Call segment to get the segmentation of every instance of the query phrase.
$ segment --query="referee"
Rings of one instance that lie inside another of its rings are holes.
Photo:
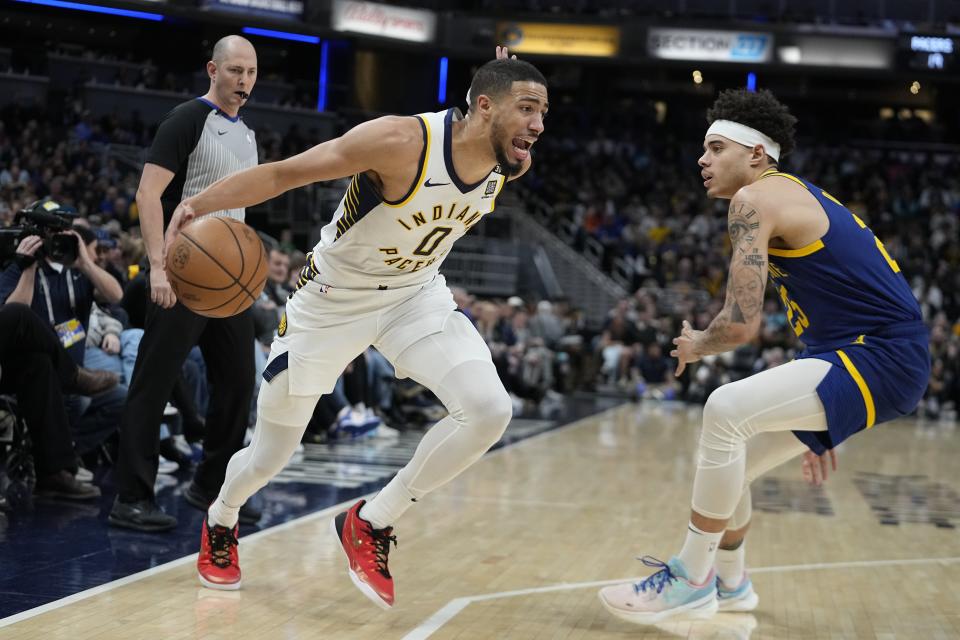
[[[253,44],[239,36],[227,36],[217,42],[206,68],[211,86],[205,95],[178,105],[162,119],[147,157],[136,197],[149,263],[149,295],[144,328],[120,429],[120,447],[116,470],[118,494],[109,516],[110,525],[144,531],[163,531],[176,527],[177,520],[156,505],[154,488],[158,467],[160,425],[164,409],[190,350],[199,343],[206,365],[211,394],[207,415],[203,457],[184,496],[191,504],[205,510],[218,493],[230,457],[243,446],[254,384],[254,326],[251,310],[225,319],[207,319],[179,304],[163,269],[164,230],[179,203],[229,174],[258,164],[255,136],[238,115],[253,89],[257,76],[257,57]],[[261,515],[248,506],[241,510],[241,521],[256,522]],[[212,213],[244,220],[244,208]]]

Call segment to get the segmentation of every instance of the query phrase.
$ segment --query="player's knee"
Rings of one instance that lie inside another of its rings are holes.
[[[251,461],[249,468],[250,474],[256,478],[263,480],[263,484],[281,472],[288,462],[291,456],[279,456],[275,455],[267,456],[257,456],[255,455]]]
[[[506,428],[512,417],[512,403],[509,394],[498,384],[498,388],[474,393],[468,402],[464,403],[470,429],[489,447],[499,440]]]
[[[486,410],[489,422],[497,433],[498,439],[506,428],[512,418],[513,412],[513,403],[508,393],[504,390],[500,389],[489,398]]]
[[[286,378],[278,378],[268,383],[261,384],[258,399],[258,419],[286,426],[305,426],[309,421],[319,398],[311,396],[294,396],[289,394]]]
[[[744,439],[745,435],[742,428],[745,421],[742,415],[741,404],[738,400],[738,394],[733,385],[724,385],[713,391],[708,398],[704,407],[703,416],[704,431],[708,429]]]
[[[724,385],[714,390],[708,398],[704,406],[704,423],[711,422],[727,421],[736,418],[737,409],[735,395],[731,390],[730,385]]]
[[[748,436],[746,432],[746,423],[741,414],[736,392],[727,385],[715,390],[709,397],[704,407],[703,414],[703,426],[700,439],[701,452],[708,450],[725,453],[729,453],[742,447]]]

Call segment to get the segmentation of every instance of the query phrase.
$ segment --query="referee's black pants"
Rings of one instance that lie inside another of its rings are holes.
[[[249,418],[254,384],[254,323],[250,309],[231,318],[211,319],[195,314],[180,303],[166,310],[148,299],[144,330],[128,392],[127,403],[121,420],[119,457],[115,473],[120,502],[133,502],[146,499],[153,500],[159,460],[159,435],[163,412],[185,360],[194,345],[199,345],[206,365],[210,391],[202,459],[195,473],[194,482],[204,493],[216,494],[223,482],[228,461],[242,445]]]

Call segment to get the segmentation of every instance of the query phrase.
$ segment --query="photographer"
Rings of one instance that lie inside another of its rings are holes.
[[[37,476],[36,493],[44,496],[72,500],[86,500],[101,496],[98,488],[76,478],[77,466],[70,435],[68,417],[65,411],[62,393],[64,388],[88,392],[101,390],[116,383],[116,379],[105,372],[94,372],[78,368],[62,348],[54,333],[30,308],[19,304],[0,304],[0,392],[14,394],[18,404],[18,411],[28,426]]]
[[[109,304],[118,302],[122,296],[120,285],[111,275],[95,264],[96,238],[88,229],[75,228],[57,233],[48,233],[46,240],[33,235],[21,239],[16,250],[16,259],[0,275],[0,302],[17,302],[31,306],[40,317],[48,320],[63,346],[78,365],[83,365],[86,331],[95,295]],[[120,386],[92,397],[72,396],[66,400],[77,451],[82,455],[92,452],[116,430],[126,393]],[[68,214],[56,203],[48,201],[32,206],[31,211],[41,209],[52,217],[69,218]],[[90,235],[85,243],[80,234]]]

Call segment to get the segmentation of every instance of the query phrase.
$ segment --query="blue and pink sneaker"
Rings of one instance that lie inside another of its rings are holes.
[[[717,598],[720,611],[733,612],[746,612],[753,611],[758,606],[759,598],[753,588],[751,580],[745,571],[738,586],[732,588],[724,583],[718,576],[716,582]]]
[[[712,617],[718,610],[716,577],[714,570],[699,584],[689,581],[686,576],[686,569],[676,556],[665,563],[649,556],[645,556],[641,559],[646,566],[659,569],[655,573],[639,582],[609,586],[600,590],[599,597],[605,608],[617,617],[638,624],[654,625],[673,618],[694,619],[704,619]]]

